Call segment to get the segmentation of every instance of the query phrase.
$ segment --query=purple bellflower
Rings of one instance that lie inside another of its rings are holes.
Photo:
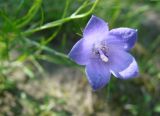
[[[83,37],[74,45],[69,54],[69,58],[76,62],[77,64],[86,66],[86,69],[85,69],[88,80],[94,90],[96,90],[100,89],[106,85],[109,81],[111,76],[111,72],[115,77],[122,79],[126,79],[133,78],[138,76],[138,66],[133,56],[128,53],[129,50],[134,46],[137,39],[137,30],[129,28],[116,28],[111,30],[110,31],[107,23],[101,19],[95,16],[92,16],[88,23],[83,32]]]

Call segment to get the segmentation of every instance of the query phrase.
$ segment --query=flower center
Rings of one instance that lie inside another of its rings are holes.
[[[98,50],[100,55],[101,60],[105,62],[108,62],[108,57],[104,54],[102,50]]]
[[[93,51],[94,55],[99,58],[104,62],[108,62],[109,60],[107,55],[108,49],[108,47],[106,45],[102,44],[96,44],[95,46],[94,44]]]

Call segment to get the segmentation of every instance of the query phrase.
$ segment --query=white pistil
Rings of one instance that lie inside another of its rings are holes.
[[[101,53],[100,58],[103,60],[101,61],[108,62],[108,57],[107,57],[103,54],[102,55]]]
[[[102,61],[107,62],[109,61],[107,60],[109,60],[107,56],[105,56],[105,55],[100,49],[99,51],[100,57]]]

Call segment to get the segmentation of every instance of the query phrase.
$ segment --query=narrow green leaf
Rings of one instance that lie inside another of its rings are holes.
[[[28,24],[33,18],[35,16],[41,5],[42,0],[34,0],[34,2],[32,6],[29,10],[26,15],[17,21],[16,21],[15,25],[16,24],[18,28],[20,28]]]

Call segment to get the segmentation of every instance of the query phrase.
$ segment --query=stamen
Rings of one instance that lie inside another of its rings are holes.
[[[103,60],[101,61],[108,62],[108,60],[109,60],[107,56],[105,56],[105,54],[100,50],[99,49],[100,58]]]

